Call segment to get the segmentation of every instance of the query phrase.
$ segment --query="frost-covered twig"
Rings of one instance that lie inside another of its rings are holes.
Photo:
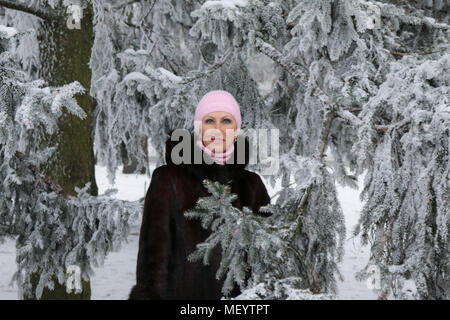
[[[286,59],[278,50],[271,45],[260,38],[256,37],[255,40],[255,44],[257,49],[277,63],[281,66],[292,75],[297,78],[303,83],[307,83],[308,75],[307,69]]]
[[[407,118],[397,123],[395,123],[388,125],[374,125],[375,129],[380,130],[385,132],[391,130],[395,128],[396,129],[402,128],[404,126],[412,122],[410,118]]]
[[[218,60],[220,61],[216,63],[210,67],[206,70],[201,72],[199,72],[192,76],[187,76],[183,78],[182,84],[187,84],[191,82],[201,78],[205,78],[212,73],[222,66],[232,55],[233,51],[230,47],[227,52],[223,55],[224,56]]]

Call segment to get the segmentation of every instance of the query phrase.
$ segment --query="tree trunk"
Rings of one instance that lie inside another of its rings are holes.
[[[59,132],[47,137],[46,143],[50,146],[57,146],[56,152],[42,170],[55,182],[61,186],[65,194],[76,196],[75,186],[82,188],[87,182],[91,182],[89,193],[95,196],[99,194],[95,178],[95,165],[93,147],[93,127],[92,117],[94,105],[94,100],[89,94],[91,79],[91,71],[89,65],[93,43],[93,13],[92,4],[88,2],[88,7],[83,10],[83,14],[79,29],[75,28],[70,29],[67,24],[67,16],[50,20],[42,20],[38,36],[40,55],[40,63],[41,67],[39,77],[48,81],[50,86],[61,86],[77,80],[87,91],[83,94],[76,97],[78,103],[88,115],[84,120],[70,114],[64,109],[63,114],[58,123]],[[55,277],[55,290],[45,288],[41,299],[91,299],[90,282],[81,281],[83,290],[80,294],[67,294],[65,284],[60,285]],[[33,284],[33,294],[34,294],[38,278],[35,273]],[[24,297],[32,299],[35,297]]]
[[[125,174],[129,174],[136,173],[138,162],[136,158],[128,154],[125,144],[122,141],[121,148],[121,156],[123,164],[123,168],[122,173]],[[141,138],[141,146],[145,153],[145,161],[148,161],[148,144],[147,140],[148,138],[149,137],[145,136]],[[146,168],[142,167],[139,172],[141,174],[145,174],[146,172]]]

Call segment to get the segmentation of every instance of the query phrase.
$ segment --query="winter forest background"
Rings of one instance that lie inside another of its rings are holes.
[[[342,285],[342,273],[347,281],[355,279],[371,284],[373,299],[450,299],[449,125],[450,119],[450,3],[446,0],[408,0],[374,1],[352,0],[183,0],[0,0],[0,239],[15,245],[14,259],[6,264],[0,247],[0,269],[17,288],[17,299],[88,299],[102,296],[93,290],[105,288],[90,284],[105,271],[104,260],[118,253],[127,254],[140,221],[144,193],[153,169],[163,163],[164,145],[170,131],[176,128],[192,129],[195,106],[203,94],[221,88],[234,94],[242,109],[243,129],[280,129],[279,173],[263,177],[273,199],[267,209],[273,213],[269,220],[253,219],[247,210],[232,209],[226,187],[208,184],[213,195],[189,213],[189,218],[217,219],[218,225],[213,234],[236,255],[224,255],[224,293],[232,280],[240,283],[245,299],[334,299]],[[343,260],[349,253],[345,241],[352,238],[367,249],[367,255],[354,254],[359,270],[349,270]],[[116,179],[140,173],[139,187],[131,188],[135,196],[122,197],[105,186],[114,185],[121,191],[129,187]],[[67,270],[74,264],[80,268],[83,288],[69,294],[66,289]],[[354,210],[355,227],[349,230],[343,207],[361,202],[362,207]],[[241,281],[245,262],[238,258],[247,251],[253,272],[249,283]],[[195,255],[198,260],[206,258],[213,241],[206,241]],[[269,158],[248,168],[261,173]],[[345,188],[353,188],[351,199],[338,193]],[[239,225],[238,237],[230,237],[230,227]],[[132,287],[122,285],[124,299]]]

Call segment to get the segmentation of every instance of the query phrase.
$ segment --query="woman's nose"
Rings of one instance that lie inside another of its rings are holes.
[[[216,129],[221,133],[224,138],[225,135],[225,130],[222,125],[221,123],[216,123]]]
[[[223,138],[225,139],[226,133],[226,128],[225,128],[222,126],[221,125],[219,129],[221,133]]]

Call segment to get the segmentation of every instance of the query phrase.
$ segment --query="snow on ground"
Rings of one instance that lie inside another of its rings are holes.
[[[16,270],[17,270],[15,260],[15,240],[8,239],[2,244],[0,244],[0,300],[14,300],[18,298],[17,287],[15,285],[10,287],[9,284],[12,277]]]
[[[359,194],[363,186],[364,176],[358,177],[358,191],[349,187],[344,187],[337,185],[338,198],[345,216],[346,232],[346,240],[344,248],[345,251],[343,260],[339,265],[339,269],[345,281],[338,281],[338,299],[343,300],[366,300],[377,299],[377,294],[372,290],[367,287],[366,282],[362,282],[355,279],[355,273],[363,269],[369,259],[369,246],[361,246],[360,241],[360,237],[352,238],[353,226],[357,223],[362,206],[362,204],[359,198]]]
[[[366,283],[357,281],[354,277],[354,273],[362,269],[368,259],[368,248],[359,246],[359,239],[350,239],[351,231],[358,218],[362,205],[358,198],[359,190],[338,186],[338,197],[345,215],[347,230],[347,240],[345,246],[345,256],[339,267],[344,278],[343,282],[338,281],[338,299],[377,299],[376,294],[367,288]],[[118,300],[127,299],[131,288],[135,282],[135,273],[138,247],[139,231],[139,224],[133,227],[127,243],[124,243],[119,251],[110,253],[106,258],[103,266],[94,269],[95,273],[91,280],[92,299],[114,299]],[[96,178],[100,194],[110,187],[118,188],[118,192],[115,196],[120,199],[134,201],[143,197],[150,181],[148,175],[122,174],[120,167],[116,176],[115,185],[111,186],[106,177],[106,167],[96,166]],[[0,245],[0,300],[11,300],[18,299],[18,291],[16,285],[8,286],[13,274],[17,269],[15,261],[15,244],[12,238]],[[279,183],[273,189],[266,180],[265,182],[270,196],[274,195],[279,188]],[[362,186],[363,177],[359,178],[359,183],[360,190]]]

